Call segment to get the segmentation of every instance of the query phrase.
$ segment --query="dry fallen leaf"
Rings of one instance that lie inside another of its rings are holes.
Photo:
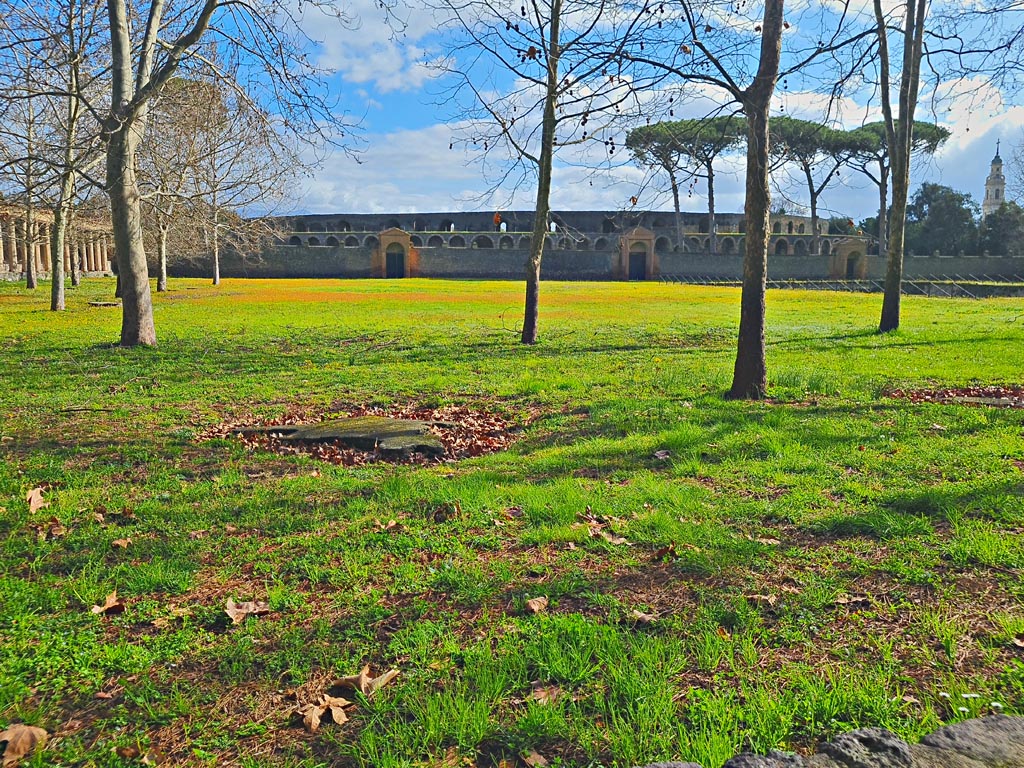
[[[37,487],[30,490],[26,496],[26,501],[29,506],[29,511],[33,513],[39,510],[50,506],[49,502],[44,501],[43,496],[43,487]]]
[[[657,620],[657,615],[643,612],[637,609],[633,609],[631,612],[631,616],[639,623],[644,624],[649,624]]]
[[[774,607],[778,599],[776,595],[754,594],[749,594],[744,596],[749,601],[761,607],[767,606],[768,608]]]
[[[266,602],[260,601],[247,601],[236,603],[232,598],[228,598],[225,608],[225,613],[232,619],[232,623],[236,625],[244,621],[244,619],[251,615],[256,616],[265,615],[270,613],[270,607]]]
[[[545,705],[553,703],[562,695],[562,689],[558,686],[539,686],[534,688],[530,698],[539,704]]]
[[[114,591],[108,595],[102,605],[94,605],[91,609],[92,613],[99,615],[106,615],[124,612],[125,604],[117,597],[117,590]]]
[[[136,746],[120,746],[115,748],[115,753],[120,757],[124,759],[134,759],[139,757],[142,755],[142,751]]]
[[[112,546],[116,548],[127,549],[132,542],[132,538],[128,537],[127,538],[117,539],[112,541]]]
[[[295,709],[294,713],[302,718],[305,729],[311,733],[317,731],[325,714],[329,713],[334,723],[340,725],[344,724],[349,719],[343,707],[352,705],[352,701],[339,697],[334,697],[324,694],[317,702],[304,704]]]
[[[834,604],[839,605],[862,605],[871,602],[867,596],[856,596],[842,595],[835,598]]]
[[[609,543],[615,545],[624,545],[631,546],[630,542],[623,537],[614,534],[601,528],[596,534]]]
[[[671,457],[671,452],[663,449],[664,450],[659,450],[654,453],[654,457],[658,459],[663,460],[667,459]]]
[[[357,675],[341,678],[334,682],[332,687],[350,688],[358,691],[369,698],[379,689],[393,680],[399,674],[398,670],[392,669],[375,678],[370,675],[370,665],[365,665]]]
[[[1020,648],[1024,648],[1024,635],[1016,635],[1012,640],[1013,645]]]
[[[537,614],[546,610],[549,603],[548,597],[544,596],[539,597],[528,599],[525,604],[528,611],[532,613]]]
[[[523,762],[531,768],[543,768],[549,765],[548,761],[541,755],[535,751],[532,751],[523,757]]]
[[[37,749],[44,749],[49,734],[42,728],[21,724],[12,724],[6,729],[0,732],[0,742],[7,742],[3,754],[3,760],[2,764],[5,768],[16,764],[23,758]]]
[[[724,640],[731,640],[731,635],[725,628],[720,626],[717,630],[717,634]]]

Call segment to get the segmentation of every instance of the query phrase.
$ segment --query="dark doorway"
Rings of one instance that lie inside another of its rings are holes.
[[[631,281],[642,281],[646,279],[646,261],[647,255],[643,252],[631,252],[629,255],[629,262],[628,279]]]
[[[403,247],[397,243],[393,243],[387,247],[386,256],[386,278],[405,278],[405,253]]]
[[[846,279],[859,279],[858,270],[859,255],[852,254],[846,258]]]

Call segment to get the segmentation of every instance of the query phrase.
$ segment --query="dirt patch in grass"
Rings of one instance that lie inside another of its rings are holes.
[[[326,411],[309,407],[292,407],[283,417],[276,419],[257,417],[225,423],[205,430],[197,439],[236,438],[252,450],[261,450],[284,454],[303,454],[335,465],[358,466],[378,462],[425,465],[443,463],[505,450],[520,436],[524,427],[539,415],[532,412],[517,421],[500,414],[461,405],[434,407],[413,404],[386,406],[335,404]],[[419,421],[430,424],[430,431],[439,438],[445,449],[444,457],[437,458],[417,453],[397,455],[348,447],[339,442],[318,442],[284,441],[271,434],[240,434],[241,429],[262,426],[311,425],[329,419],[353,418],[361,416],[372,416]]]
[[[886,392],[885,396],[896,399],[905,399],[915,403],[933,403],[1013,408],[1024,408],[1024,386],[1014,385],[991,385],[968,387],[933,389],[893,389]]]

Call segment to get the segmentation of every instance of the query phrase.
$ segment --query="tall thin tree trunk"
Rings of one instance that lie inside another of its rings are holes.
[[[817,206],[818,194],[814,184],[811,168],[808,164],[804,164],[803,167],[808,185],[810,204],[812,236],[811,249],[811,253],[817,255],[820,250],[820,239],[818,225],[818,210]]]
[[[158,251],[159,269],[157,283],[157,292],[167,292],[167,242],[168,234],[167,227],[161,223],[158,230]]]
[[[878,251],[879,255],[885,255],[887,252],[888,228],[888,197],[889,169],[885,167],[884,163],[880,163],[879,205],[878,224]]]
[[[212,241],[213,263],[213,277],[212,284],[217,287],[220,283],[220,260],[218,222],[218,216],[216,196],[216,191],[214,191],[213,206]]]
[[[918,94],[927,0],[907,0],[903,37],[903,59],[899,97],[899,116],[894,120],[889,96],[890,80],[889,53],[886,27],[880,0],[874,0],[882,78],[881,89],[883,112],[890,153],[893,193],[887,246],[888,260],[879,330],[882,333],[898,329],[900,322],[907,200],[909,193],[911,154],[915,110]]]
[[[706,165],[708,188],[708,201],[710,244],[710,253],[713,255],[717,253],[717,227],[715,207],[714,186],[714,174],[712,165],[709,161]]]
[[[684,239],[679,190],[677,180],[673,169],[669,169],[669,176],[673,197],[675,220],[675,224],[677,239],[677,246],[680,251],[683,249],[683,243]]]
[[[748,124],[745,215],[747,224],[739,333],[732,385],[726,396],[732,399],[759,399],[765,396],[767,384],[765,352],[765,306],[770,200],[769,177],[769,107],[777,78],[781,52],[781,38],[784,0],[766,0],[765,4],[759,68],[754,81],[743,95],[743,105]]]
[[[521,344],[534,344],[537,340],[539,305],[539,289],[542,255],[548,232],[548,218],[555,132],[557,125],[555,112],[559,75],[561,0],[553,0],[551,11],[551,24],[549,32],[547,86],[543,115],[541,145],[539,154],[538,180],[534,226],[531,241],[531,253],[526,268],[526,291]]]
[[[37,283],[36,265],[37,253],[37,248],[36,227],[34,219],[34,211],[31,201],[26,210],[26,215],[24,228],[25,234],[26,250],[27,256],[25,265],[26,289],[37,289]]]

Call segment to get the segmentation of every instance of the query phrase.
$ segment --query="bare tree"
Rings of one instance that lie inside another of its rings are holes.
[[[892,176],[892,194],[887,243],[887,267],[879,328],[882,333],[898,329],[900,322],[902,282],[907,206],[910,184],[911,163],[915,145],[915,116],[920,94],[922,61],[926,56],[933,86],[939,83],[981,74],[992,83],[1017,90],[1024,67],[1021,48],[1024,44],[1024,8],[1017,0],[985,0],[975,5],[941,9],[938,13],[932,12],[930,0],[904,0],[892,8],[884,8],[881,0],[873,0],[874,28],[878,43],[879,94]],[[891,97],[897,71],[899,80],[897,106],[894,111]],[[897,39],[901,47],[898,59],[890,47],[890,37]]]
[[[440,0],[436,8],[450,18],[448,52],[443,67],[456,81],[451,97],[460,107],[473,145],[484,149],[488,161],[501,167],[503,179],[520,171],[537,180],[530,253],[526,268],[526,290],[521,342],[535,344],[538,334],[540,274],[543,253],[550,231],[550,192],[556,152],[561,148],[601,140],[611,155],[617,147],[606,131],[627,109],[633,111],[641,105],[637,84],[624,69],[629,63],[623,54],[643,23],[642,13],[623,13],[622,6],[605,0],[524,0],[517,12],[498,0]],[[512,89],[503,91],[501,84],[513,79]]]
[[[146,129],[150,106],[179,72],[202,72],[213,79],[227,82],[254,103],[272,105],[296,141],[326,139],[338,120],[327,96],[322,72],[311,63],[307,50],[314,45],[301,32],[293,5],[283,0],[257,0],[242,4],[226,0],[203,0],[199,2],[148,0],[137,9],[145,22],[141,26],[130,23],[131,9],[126,0],[107,0],[112,68],[110,110],[103,124],[106,147],[106,187],[110,198],[112,223],[122,294],[121,346],[156,345],[156,338],[144,242],[142,207],[135,160]],[[206,39],[222,40],[232,59],[226,69],[204,56],[199,46]],[[245,71],[245,79],[231,80],[231,72]]]
[[[784,19],[783,0],[766,0],[760,18],[746,17],[745,6],[709,0],[681,0],[665,34],[658,36],[656,28],[649,27],[648,52],[631,52],[631,60],[668,72],[685,82],[714,89],[738,107],[746,119],[746,190],[745,207],[746,233],[737,354],[728,398],[764,398],[767,385],[765,350],[765,300],[771,195],[769,187],[769,110],[778,80],[806,70],[810,63],[846,53],[841,72],[854,72],[853,63],[865,55],[861,43],[868,35],[863,32],[848,34],[842,11],[832,29],[822,27],[817,42],[795,41],[789,48],[783,68],[783,30],[791,25]],[[831,94],[840,93],[848,75],[831,76]]]

